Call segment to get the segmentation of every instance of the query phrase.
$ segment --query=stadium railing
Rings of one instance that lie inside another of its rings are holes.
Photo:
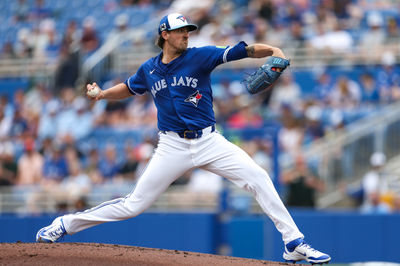
[[[20,78],[33,77],[40,77],[44,76],[45,77],[52,76],[56,68],[56,60],[51,58],[41,57],[43,58],[32,58],[10,59],[0,59],[0,78],[17,78],[22,77]]]
[[[396,159],[399,155],[400,145],[400,141],[398,137],[400,133],[400,103],[396,102],[378,110],[364,118],[354,122],[341,131],[336,131],[333,135],[329,135],[315,141],[308,146],[304,148],[304,155],[311,161],[316,161],[318,166],[319,176],[324,178],[329,192],[320,196],[318,204],[319,208],[325,208],[336,204],[341,201],[344,197],[338,186],[342,181],[349,184],[359,183],[363,175],[370,167],[370,157],[373,152],[378,151],[382,152],[386,155],[389,162]],[[399,166],[395,164],[388,164],[391,173],[398,172]],[[288,161],[281,161],[281,168],[287,168],[294,162]]]

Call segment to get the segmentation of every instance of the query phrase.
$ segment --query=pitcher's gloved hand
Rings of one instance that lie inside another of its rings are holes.
[[[269,88],[272,87],[273,83],[279,78],[282,73],[290,64],[290,60],[279,57],[269,56],[265,64],[263,65],[256,71],[244,80],[245,86],[249,93],[254,94]]]

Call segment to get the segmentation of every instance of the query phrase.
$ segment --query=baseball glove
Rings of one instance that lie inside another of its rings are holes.
[[[259,69],[244,80],[245,85],[247,90],[250,94],[255,94],[266,89],[270,88],[273,83],[279,78],[282,73],[290,64],[290,60],[279,57],[269,56],[265,64],[258,68]]]

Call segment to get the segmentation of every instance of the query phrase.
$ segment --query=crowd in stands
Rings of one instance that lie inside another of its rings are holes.
[[[304,168],[303,159],[298,157],[302,147],[344,126],[367,111],[400,100],[400,75],[396,68],[396,53],[399,48],[399,5],[394,1],[369,1],[359,0],[337,1],[329,0],[313,1],[309,0],[195,1],[98,0],[96,7],[111,25],[101,23],[102,18],[90,15],[89,9],[78,19],[66,20],[62,12],[76,12],[65,7],[54,8],[51,1],[35,0],[20,0],[15,2],[13,12],[5,21],[12,27],[19,28],[15,38],[4,39],[0,58],[44,58],[52,60],[58,65],[54,83],[37,80],[26,90],[15,90],[12,98],[0,97],[0,186],[13,186],[31,188],[27,202],[36,202],[44,190],[56,202],[72,202],[82,207],[84,195],[98,184],[133,184],[145,166],[157,141],[157,134],[146,134],[139,143],[128,140],[101,139],[92,136],[94,131],[109,128],[119,131],[157,132],[156,110],[149,94],[124,101],[88,101],[80,89],[75,88],[81,62],[109,39],[143,30],[132,26],[134,18],[124,12],[131,9],[151,10],[150,14],[157,18],[173,9],[185,13],[200,29],[190,35],[190,45],[232,45],[239,41],[268,43],[286,49],[308,48],[334,54],[343,51],[366,52],[373,47],[379,48],[382,44],[391,45],[385,53],[376,53],[382,66],[368,68],[359,75],[332,74],[329,68],[314,75],[314,88],[306,95],[302,85],[296,78],[296,70],[286,71],[272,93],[264,92],[257,97],[248,96],[242,83],[227,76],[214,84],[215,109],[218,124],[227,129],[261,128],[267,124],[276,123],[280,124],[279,141],[281,151],[299,159],[296,167]],[[257,139],[237,142],[264,168],[272,174],[271,152],[271,140]],[[143,45],[151,43],[157,32],[154,25],[150,33],[125,45]],[[115,76],[101,85],[104,90],[128,77]],[[299,180],[294,168],[292,173],[286,173],[281,182],[290,186],[290,180]],[[319,179],[309,172],[301,172],[307,180]],[[190,184],[189,178],[183,176],[176,184]],[[312,187],[317,192],[323,190],[324,184]],[[37,206],[31,205],[28,211],[36,211]],[[192,182],[188,187],[199,190]]]
[[[380,47],[384,44],[392,44],[394,49],[398,49],[399,27],[399,4],[395,1],[342,0],[344,1],[324,0],[313,1],[309,0],[287,1],[282,0],[222,1],[211,0],[198,2],[182,0],[136,1],[96,0],[85,3],[74,0],[69,4],[75,8],[92,9],[92,13],[103,17],[92,16],[88,9],[77,12],[71,10],[67,2],[54,3],[50,1],[38,0],[19,0],[12,4],[3,4],[6,17],[5,26],[19,32],[6,35],[2,43],[2,57],[56,57],[66,50],[76,49],[79,44],[84,54],[91,53],[110,38],[119,33],[129,35],[130,30],[141,31],[140,27],[135,24],[139,17],[130,15],[133,10],[138,10],[149,16],[146,20],[154,19],[154,24],[143,36],[142,45],[155,37],[158,20],[163,14],[173,11],[181,12],[200,27],[191,37],[191,46],[208,45],[231,45],[241,40],[251,43],[258,42],[265,43],[284,48],[299,48],[310,47],[329,53],[337,53],[343,51],[363,51],[367,53],[374,48]]]

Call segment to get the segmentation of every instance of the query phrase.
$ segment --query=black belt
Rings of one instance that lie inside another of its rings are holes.
[[[202,137],[204,128],[199,130],[186,130],[179,132],[174,132],[177,133],[181,138],[190,139],[196,139]],[[213,125],[212,124],[210,133],[215,131],[215,125]],[[161,131],[161,133],[166,133],[166,131]]]

